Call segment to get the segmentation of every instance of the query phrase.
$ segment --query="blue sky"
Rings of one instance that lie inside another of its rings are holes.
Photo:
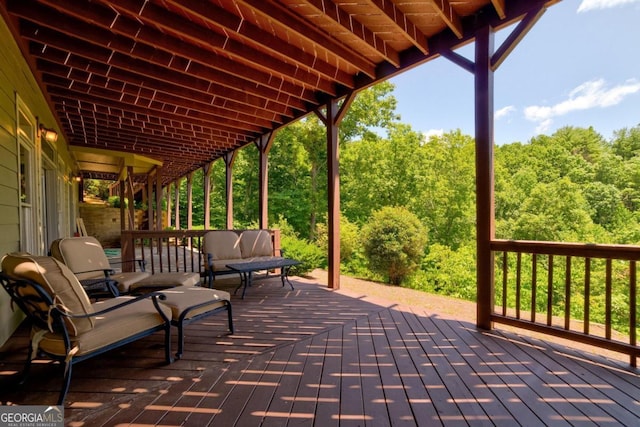
[[[564,0],[547,10],[536,24],[495,72],[495,140],[498,145],[518,141],[525,143],[537,134],[551,134],[559,128],[567,125],[581,127],[593,126],[605,139],[611,139],[615,130],[640,125],[640,0]],[[444,58],[438,58],[392,79],[402,122],[408,123],[416,130],[428,134],[445,132],[459,128],[466,134],[474,136],[473,76]],[[508,27],[496,33],[495,44],[496,50],[512,29]],[[456,51],[473,59],[473,44]]]

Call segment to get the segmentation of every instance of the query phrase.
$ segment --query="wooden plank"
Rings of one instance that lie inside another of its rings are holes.
[[[324,369],[326,351],[329,340],[329,331],[315,336],[309,341],[304,341],[311,344],[305,349],[304,361],[303,375],[296,390],[289,390],[288,399],[293,402],[290,412],[290,419],[298,427],[313,426],[317,406],[320,401],[319,393],[322,373]],[[338,399],[333,402],[327,402],[338,404]]]
[[[380,361],[379,356],[375,350],[373,340],[373,336],[384,334],[384,331],[379,328],[372,326],[369,318],[365,319],[361,319],[356,322],[356,328],[358,335],[358,364],[361,375],[362,397],[364,408],[364,414],[368,415],[365,421],[365,425],[377,426],[382,427],[387,426],[391,426],[391,422],[387,408],[387,401],[385,398],[382,380],[379,368],[379,363],[391,363],[388,361]]]
[[[416,424],[401,377],[401,373],[405,368],[401,365],[405,362],[399,357],[395,357],[393,349],[397,343],[393,342],[388,336],[392,332],[392,328],[388,328],[383,319],[389,316],[389,311],[385,310],[371,316],[370,323],[373,330],[377,330],[383,332],[378,334],[373,335],[373,342],[376,356],[379,361],[379,370],[382,381],[382,386],[389,415],[389,417],[393,424],[409,422],[411,424]]]
[[[481,340],[482,334],[476,331],[474,325],[451,320],[442,320],[419,317],[422,322],[426,319],[431,320],[432,324],[429,330],[439,330],[445,336],[452,340],[458,339],[467,346],[461,353],[465,361],[473,361],[469,366],[470,371],[468,376],[464,376],[465,381],[469,381],[475,397],[482,401],[483,407],[494,424],[509,427],[517,423],[526,421],[527,425],[544,425],[521,399],[515,394],[510,386],[509,377],[501,375],[503,363],[499,361],[494,353],[487,349]]]
[[[318,385],[318,399],[315,416],[314,425],[330,427],[339,425],[340,405],[340,378],[336,375],[340,374],[342,349],[342,328],[331,329],[326,337],[326,346],[322,373]]]

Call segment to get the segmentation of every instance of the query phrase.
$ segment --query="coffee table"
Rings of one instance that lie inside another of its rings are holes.
[[[238,289],[243,288],[242,294],[242,298],[244,298],[247,289],[251,284],[254,272],[259,271],[281,268],[280,276],[284,287],[287,282],[293,291],[294,288],[288,277],[289,271],[292,266],[300,264],[301,262],[293,259],[285,258],[275,258],[273,259],[261,260],[240,262],[227,264],[226,267],[240,274],[241,282],[234,292],[234,295]]]

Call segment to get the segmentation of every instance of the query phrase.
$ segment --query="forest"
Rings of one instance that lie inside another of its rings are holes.
[[[475,165],[473,137],[456,130],[428,138],[401,121],[397,113],[392,83],[384,82],[361,92],[354,101],[340,127],[341,235],[341,273],[472,300],[476,292],[475,249]],[[606,140],[593,128],[563,127],[551,135],[538,135],[525,142],[517,141],[495,147],[495,197],[496,237],[504,239],[576,242],[640,244],[640,130],[639,126],[617,130],[611,140]],[[304,260],[307,269],[326,267],[327,168],[325,126],[314,116],[309,116],[278,131],[269,156],[269,227],[282,229],[284,247],[288,253]],[[397,280],[376,267],[366,241],[372,227],[382,222],[381,212],[399,211],[395,216],[417,218],[417,262]],[[236,228],[256,227],[258,215],[258,149],[250,145],[240,150],[233,167],[234,223]],[[216,161],[212,172],[211,228],[225,227],[225,169],[223,161]],[[203,227],[203,175],[201,169],[193,177],[193,228]],[[182,179],[179,204],[186,207],[186,182]],[[186,212],[182,209],[181,227],[186,229]]]

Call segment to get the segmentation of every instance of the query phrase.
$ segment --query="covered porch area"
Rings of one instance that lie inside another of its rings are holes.
[[[342,277],[341,290],[332,290],[326,287],[327,274],[317,270],[310,277],[294,278],[295,291],[280,286],[278,279],[259,282],[244,299],[233,297],[236,334],[227,335],[224,315],[209,317],[187,326],[186,350],[182,360],[163,366],[162,335],[153,336],[76,365],[65,407],[65,423],[72,426],[131,425],[223,425],[227,426],[268,425],[423,425],[637,425],[640,421],[640,373],[629,365],[627,357],[506,328],[484,331],[475,328],[475,304]],[[47,362],[34,367],[30,378],[20,389],[10,383],[10,375],[20,367],[26,347],[27,331],[19,331],[3,350],[0,400],[6,403],[45,404],[56,399],[62,374]]]

